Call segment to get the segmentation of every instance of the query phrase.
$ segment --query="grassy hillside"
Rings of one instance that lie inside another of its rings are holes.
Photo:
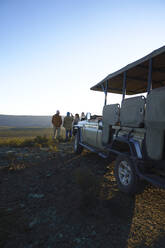
[[[43,127],[41,128],[51,127],[51,116],[26,116],[8,115],[0,115],[0,126],[6,127],[4,126],[11,127]]]
[[[45,136],[52,136],[53,133],[52,128],[41,128],[37,127],[23,128],[7,127],[0,127],[0,137],[6,138],[13,137],[28,137]]]

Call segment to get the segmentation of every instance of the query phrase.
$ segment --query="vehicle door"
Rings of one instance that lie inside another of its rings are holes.
[[[89,120],[84,124],[83,131],[83,142],[93,147],[97,147],[97,139],[98,125],[98,121],[93,120]]]

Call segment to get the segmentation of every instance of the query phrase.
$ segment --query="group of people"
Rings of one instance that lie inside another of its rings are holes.
[[[75,114],[75,118],[70,112],[67,112],[66,116],[64,117],[63,126],[65,128],[66,142],[70,138],[72,137],[72,133],[73,125],[76,125],[81,119],[81,121],[86,119],[84,112],[81,113],[81,117],[80,119],[79,114]],[[55,116],[54,114],[52,118],[53,130],[53,138],[57,137],[58,140],[60,137],[60,132],[62,124],[62,118],[59,110],[57,110]]]

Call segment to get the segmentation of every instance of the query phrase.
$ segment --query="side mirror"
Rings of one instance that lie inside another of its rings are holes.
[[[89,121],[91,118],[91,113],[88,112],[86,115],[87,120]]]

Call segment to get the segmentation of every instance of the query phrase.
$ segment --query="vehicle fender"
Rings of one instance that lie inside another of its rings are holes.
[[[113,143],[115,142],[115,141],[120,142],[124,144],[124,143],[128,145],[130,151],[130,155],[133,157],[135,157],[139,159],[142,159],[142,154],[140,145],[138,141],[133,139],[134,138],[122,137],[116,137],[116,139],[115,139]],[[113,145],[112,143],[112,147],[113,149]]]

